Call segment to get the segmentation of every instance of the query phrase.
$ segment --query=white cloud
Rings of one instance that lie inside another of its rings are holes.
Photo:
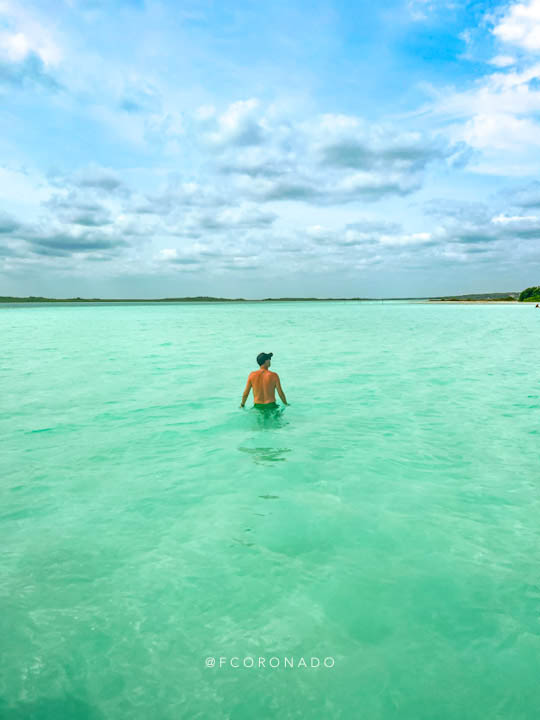
[[[57,65],[62,58],[62,51],[57,40],[44,20],[29,12],[22,4],[9,2],[5,0],[0,3],[0,20],[5,27],[0,34],[0,57],[10,62],[18,63],[23,61],[32,53],[39,57],[46,67]]]
[[[492,218],[491,222],[495,223],[504,224],[514,223],[521,222],[538,222],[539,218],[535,216],[509,216],[502,214]]]
[[[500,68],[508,67],[513,65],[517,62],[514,57],[506,55],[498,55],[494,57],[489,61],[490,64]]]
[[[383,235],[380,239],[380,244],[384,246],[413,246],[424,245],[433,241],[433,234],[426,232],[420,232],[420,233],[389,235]]]
[[[540,110],[540,93],[535,87],[540,81],[540,64],[536,63],[520,72],[496,72],[481,78],[475,86],[468,90],[458,92],[447,89],[434,92],[435,104],[433,109],[435,113],[446,115],[451,118],[459,119],[473,116],[477,114],[506,113],[517,115],[531,114]]]
[[[344,196],[364,196],[372,194],[375,196],[386,194],[393,194],[404,195],[414,191],[420,187],[420,182],[418,177],[413,174],[394,172],[363,172],[359,171],[347,175],[340,180],[336,186],[337,193],[343,193]]]
[[[493,113],[489,114],[485,113],[476,115],[466,123],[463,129],[463,139],[470,145],[475,148],[492,150],[497,149],[512,151],[518,146],[525,149],[529,148],[540,147],[540,124],[527,117],[517,117],[508,113]]]
[[[510,5],[493,29],[494,34],[501,42],[511,45],[522,48],[529,51],[540,51],[540,0],[531,0],[527,3],[517,3]]]
[[[166,260],[169,260],[177,257],[177,250],[174,248],[164,248],[159,251],[159,253],[160,257]]]
[[[21,33],[10,33],[4,32],[0,34],[0,52],[4,58],[12,62],[19,62],[23,60],[30,51],[30,45],[26,37]]]
[[[232,104],[217,119],[217,129],[208,135],[208,139],[216,145],[229,144],[240,146],[258,145],[262,140],[264,132],[259,111],[259,103],[257,99],[251,99],[244,101],[239,101]],[[213,116],[203,112],[201,118],[201,107],[198,111],[198,119],[207,120]]]
[[[430,112],[448,122],[446,131],[451,141],[456,142],[463,141],[476,152],[476,158],[467,165],[471,171],[507,175],[536,173],[540,157],[540,124],[537,119],[540,112],[540,63],[536,62],[521,70],[511,70],[493,72],[483,77],[470,89],[459,91],[449,88],[434,92],[434,102]]]

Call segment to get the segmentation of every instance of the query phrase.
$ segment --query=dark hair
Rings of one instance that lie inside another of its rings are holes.
[[[257,363],[261,366],[269,359],[273,356],[273,353],[269,353],[261,352],[257,357]]]

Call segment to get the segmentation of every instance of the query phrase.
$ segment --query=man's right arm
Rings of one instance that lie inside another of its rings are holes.
[[[286,397],[282,389],[279,377],[276,372],[276,388],[279,396],[283,403],[286,405],[288,404],[286,398]]]
[[[240,407],[242,408],[244,407],[250,392],[252,386],[251,383],[251,373],[248,378],[246,386],[243,394],[241,403]]]

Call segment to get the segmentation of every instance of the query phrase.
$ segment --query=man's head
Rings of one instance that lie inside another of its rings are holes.
[[[273,353],[267,353],[261,352],[257,357],[257,362],[260,367],[269,368],[271,364],[271,359],[273,355]]]

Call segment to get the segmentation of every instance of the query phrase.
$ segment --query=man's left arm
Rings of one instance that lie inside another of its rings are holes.
[[[251,376],[249,376],[247,382],[242,398],[242,399],[240,407],[242,408],[244,407],[250,392],[252,386],[251,383]]]
[[[275,374],[276,378],[276,388],[280,398],[285,405],[288,405],[285,394],[282,389],[279,377],[276,372]]]

